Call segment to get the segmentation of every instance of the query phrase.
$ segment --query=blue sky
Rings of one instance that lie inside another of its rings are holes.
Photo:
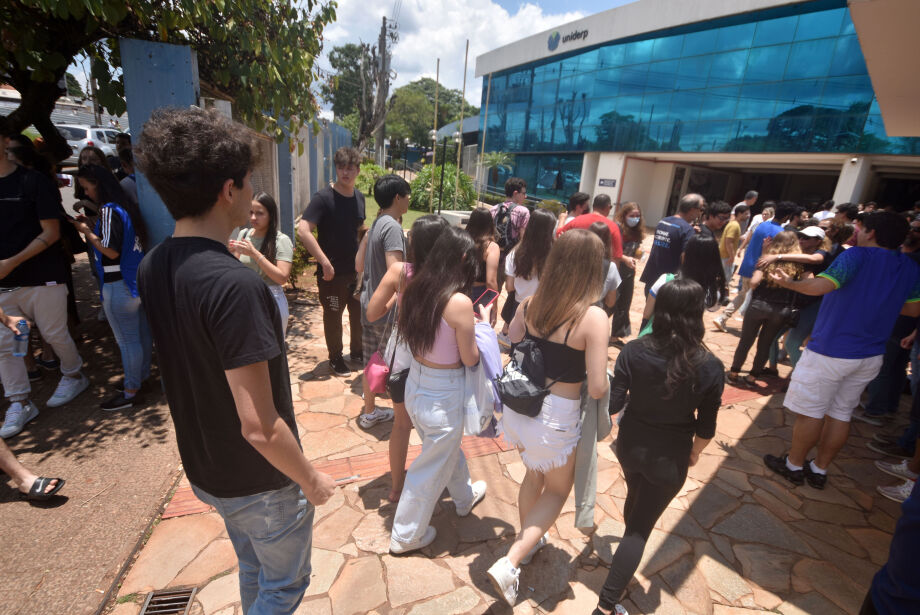
[[[545,12],[552,13],[563,11],[578,11],[589,15],[595,13],[626,4],[636,0],[567,0],[563,2],[556,0],[549,1],[545,0],[530,0],[525,4],[533,4],[542,8]],[[513,13],[523,4],[526,3],[522,0],[496,0],[496,4]]]

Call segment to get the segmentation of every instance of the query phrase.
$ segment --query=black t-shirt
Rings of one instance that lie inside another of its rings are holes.
[[[656,227],[651,250],[648,261],[639,280],[648,285],[654,284],[663,273],[675,273],[679,268],[682,254],[688,242],[696,233],[695,229],[687,222],[678,216],[670,216],[661,220]]]
[[[689,455],[694,435],[704,438],[711,438],[715,435],[716,419],[724,386],[724,367],[720,360],[708,351],[697,367],[694,381],[683,382],[671,396],[667,396],[663,385],[666,381],[668,357],[655,350],[650,339],[640,338],[625,345],[616,361],[611,392],[611,408],[617,410],[624,406],[628,391],[629,402],[620,424],[619,439],[633,445],[642,444],[681,458]]]
[[[336,274],[344,274],[355,273],[355,260],[359,243],[357,237],[358,230],[365,218],[365,200],[363,194],[356,188],[352,197],[347,197],[337,192],[330,186],[319,191],[314,195],[303,214],[303,219],[316,225],[319,245],[332,264]],[[322,269],[318,267],[317,274],[321,274]]]
[[[149,252],[140,265],[137,281],[160,361],[160,367],[184,468],[191,483],[217,497],[240,497],[284,487],[291,482],[242,437],[241,424],[224,371],[267,360],[275,409],[298,439],[279,311],[267,285],[251,270],[234,258],[223,244],[200,237],[169,238]]]
[[[42,231],[40,220],[56,220],[60,225],[62,215],[59,192],[50,179],[34,171],[18,166],[15,171],[5,177],[0,177],[0,252],[0,260],[10,258],[25,249]],[[58,241],[18,266],[10,274],[0,281],[0,288],[11,288],[23,286],[38,286],[50,283],[64,283],[66,279],[66,266]]]

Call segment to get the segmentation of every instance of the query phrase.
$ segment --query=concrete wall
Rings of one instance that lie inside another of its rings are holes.
[[[594,195],[598,194],[597,189],[597,168],[599,157],[599,152],[586,152],[584,155],[581,176],[579,186],[579,191]]]
[[[860,156],[843,163],[833,198],[836,204],[848,202],[857,203],[861,202],[864,193],[870,182],[871,176],[871,157]]]

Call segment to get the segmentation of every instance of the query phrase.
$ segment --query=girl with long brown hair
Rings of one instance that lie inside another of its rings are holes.
[[[800,253],[798,237],[794,231],[784,231],[765,241],[763,255],[776,255],[777,259],[763,268],[755,270],[751,278],[750,286],[752,291],[751,303],[744,315],[740,339],[734,355],[732,365],[727,375],[729,382],[751,385],[756,384],[756,377],[763,374],[773,340],[784,327],[790,324],[792,310],[796,308],[796,292],[778,286],[770,280],[769,274],[778,268],[796,280],[812,276],[805,273],[804,265],[782,260],[782,255]],[[742,379],[740,375],[740,371],[755,340],[757,340],[757,348],[749,375]]]
[[[510,326],[509,337],[516,343],[527,337],[535,342],[542,352],[547,386],[550,392],[545,398],[539,415],[533,418],[516,413],[505,406],[501,424],[505,439],[518,447],[527,470],[518,495],[521,530],[506,556],[494,563],[487,573],[500,594],[512,607],[516,600],[520,565],[528,563],[533,554],[546,543],[545,533],[555,521],[573,485],[575,451],[580,435],[580,401],[582,384],[587,380],[587,392],[593,399],[600,399],[607,391],[607,318],[605,312],[594,304],[600,299],[604,281],[602,262],[604,258],[603,244],[597,236],[585,230],[577,229],[566,232],[554,242],[534,296],[522,302]]]
[[[474,282],[470,291],[470,297],[476,306],[482,303],[477,301],[488,288],[499,292],[498,271],[500,256],[500,249],[496,239],[496,231],[493,217],[489,209],[484,207],[477,207],[471,212],[466,229],[475,243],[476,253],[476,273]],[[496,318],[492,318],[491,323],[494,327]],[[497,312],[493,311],[493,316],[497,316]]]

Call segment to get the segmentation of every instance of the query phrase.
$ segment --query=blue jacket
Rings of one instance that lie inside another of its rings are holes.
[[[124,209],[114,202],[104,204],[100,211],[100,218],[95,224],[94,232],[98,235],[101,230],[101,216],[103,208],[110,208],[119,214],[123,223],[123,239],[119,251],[119,265],[123,279],[130,291],[132,297],[138,297],[136,277],[139,264],[144,256],[144,252],[136,235],[133,224],[129,215]],[[100,283],[100,293],[104,274],[101,252],[93,246],[95,271]]]

